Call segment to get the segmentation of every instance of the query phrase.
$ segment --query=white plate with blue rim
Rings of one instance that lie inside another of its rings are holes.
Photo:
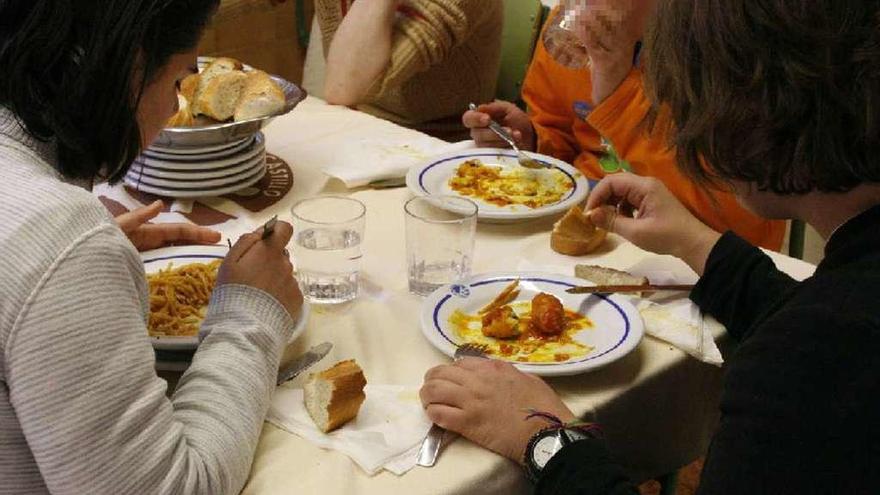
[[[520,293],[515,301],[529,301],[540,292],[552,294],[562,302],[563,307],[587,318],[593,325],[573,334],[570,338],[590,349],[586,354],[559,361],[543,362],[516,362],[496,354],[489,354],[489,358],[508,361],[522,371],[541,376],[562,376],[579,374],[607,365],[624,357],[637,347],[644,334],[643,322],[636,308],[624,297],[617,295],[596,294],[582,295],[569,294],[564,291],[568,288],[588,284],[583,280],[568,276],[537,272],[500,272],[474,275],[456,284],[440,287],[423,301],[421,316],[421,326],[424,335],[432,345],[451,358],[457,348],[468,341],[460,335],[456,325],[450,320],[457,311],[472,316],[493,300],[509,284],[519,278]]]
[[[166,269],[170,265],[177,267],[192,263],[207,263],[219,259],[224,259],[229,249],[227,245],[194,245],[190,246],[175,246],[148,251],[141,253],[146,274],[155,273],[162,269]],[[194,336],[151,336],[151,341],[155,350],[176,351],[192,351],[198,347],[198,335]],[[302,307],[301,314],[296,323],[290,342],[294,341],[304,332],[310,313],[310,306],[305,302]]]
[[[551,168],[538,170],[525,169],[519,165],[516,153],[509,149],[477,148],[449,152],[435,156],[419,165],[410,168],[406,177],[407,186],[415,195],[450,195],[466,197],[476,202],[478,206],[478,220],[490,223],[509,223],[562,214],[571,207],[585,200],[589,192],[589,184],[586,177],[573,166],[555,158],[537,153],[528,153],[529,156],[540,162],[550,165]],[[543,184],[553,181],[567,188],[556,202],[534,207],[521,204],[500,205],[472,196],[464,195],[454,190],[450,185],[450,181],[455,175],[460,165],[471,160],[479,160],[482,164],[501,168],[504,173],[521,172]]]

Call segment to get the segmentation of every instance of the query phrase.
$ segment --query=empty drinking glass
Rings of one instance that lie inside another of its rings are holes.
[[[362,259],[361,246],[365,228],[365,205],[356,199],[336,196],[321,196],[300,201],[292,207],[294,235],[293,251],[300,287],[305,299],[312,303],[341,303],[355,299],[358,294],[358,275]]]
[[[440,286],[458,281],[470,274],[477,216],[477,205],[471,200],[455,196],[425,196],[411,199],[405,205],[408,279],[410,292],[422,296],[428,295]]]

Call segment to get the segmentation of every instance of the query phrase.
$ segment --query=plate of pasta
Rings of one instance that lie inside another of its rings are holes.
[[[510,150],[487,148],[460,150],[438,155],[417,166],[410,168],[406,178],[407,187],[416,195],[452,195],[465,197],[476,202],[478,206],[478,220],[490,223],[510,223],[560,214],[584,200],[588,194],[589,186],[587,179],[573,166],[549,156],[533,153],[528,156],[550,166],[541,170],[527,169],[519,165],[516,153]]]
[[[475,275],[458,283],[439,288],[424,300],[421,317],[422,332],[431,344],[447,355],[453,356],[456,348],[466,343],[482,345],[487,349],[487,357],[512,363],[522,371],[543,376],[558,376],[578,374],[609,364],[629,354],[640,342],[644,333],[642,320],[637,310],[624,296],[603,294],[579,295],[566,293],[565,289],[584,284],[583,280],[567,276],[538,272],[504,272]]]
[[[218,269],[228,251],[228,247],[223,245],[197,245],[162,248],[142,253],[149,292],[150,313],[147,328],[154,348],[158,350],[196,350],[199,341],[198,336],[200,326],[206,314]],[[302,311],[294,329],[291,342],[303,332],[310,313],[308,304],[303,304]]]

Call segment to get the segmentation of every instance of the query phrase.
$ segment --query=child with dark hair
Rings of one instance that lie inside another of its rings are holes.
[[[204,338],[170,401],[166,396],[167,383],[156,375],[154,353],[145,328],[150,305],[139,249],[158,247],[167,242],[215,243],[219,233],[189,225],[147,224],[162,208],[159,202],[114,220],[89,190],[96,179],[119,180],[143,147],[148,146],[176,109],[178,82],[196,69],[195,46],[218,0],[0,0],[0,194],[0,386],[0,493],[180,493],[237,494],[245,483],[275,382],[280,356],[292,332],[302,302],[284,248],[292,229],[280,221],[274,236],[263,242],[256,233],[242,237],[221,267],[202,332]]]
[[[642,74],[646,58],[641,49],[645,23],[654,0],[603,0],[589,3],[597,8],[608,6],[603,21],[610,27],[597,34],[595,40],[602,49],[593,51],[591,66],[584,68],[571,68],[556,61],[540,40],[522,88],[522,96],[528,107],[528,114],[509,101],[493,101],[463,115],[463,122],[479,145],[506,147],[487,127],[489,116],[511,129],[521,148],[533,150],[572,163],[588,177],[595,180],[624,170],[661,180],[692,213],[715,229],[734,231],[756,245],[777,251],[781,249],[785,232],[785,222],[761,218],[742,207],[731,192],[722,188],[710,189],[695,183],[680,172],[675,165],[675,151],[661,131],[650,132],[643,124],[651,104],[643,91]],[[612,154],[604,143],[611,145]]]

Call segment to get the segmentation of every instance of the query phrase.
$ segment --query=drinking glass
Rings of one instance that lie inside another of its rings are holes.
[[[562,65],[574,69],[588,68],[591,64],[586,45],[582,42],[575,32],[575,28],[579,9],[586,9],[589,0],[563,0],[559,8],[555,10],[544,32],[542,40],[545,48],[549,55]]]
[[[305,299],[311,303],[328,304],[347,302],[356,298],[358,294],[358,275],[362,259],[361,244],[364,235],[366,206],[356,199],[337,196],[322,196],[299,201],[292,208],[294,235],[293,251],[300,287]]]
[[[405,205],[408,279],[410,292],[425,297],[440,286],[458,281],[470,274],[472,259],[478,207],[472,200],[455,196],[438,196],[417,197],[409,200]]]

